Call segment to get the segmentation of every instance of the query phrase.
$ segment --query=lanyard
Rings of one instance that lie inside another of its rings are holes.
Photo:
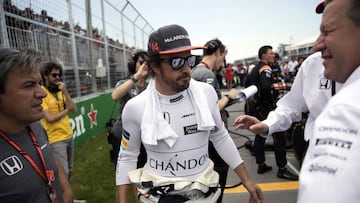
[[[27,153],[9,137],[2,131],[0,129],[0,136],[5,140],[16,150],[27,160],[34,169],[47,184],[51,187],[51,184],[55,179],[53,170],[47,170],[47,169],[43,153],[42,152],[37,140],[33,132],[29,126],[28,131],[28,133],[34,145],[41,162],[43,169],[42,171],[40,167],[39,167],[37,163],[33,160],[29,154]]]
[[[210,69],[210,67],[206,62],[202,61],[199,62],[203,64],[209,69]]]
[[[61,101],[59,99],[57,93],[52,93],[54,97],[56,100],[58,108],[58,112],[61,112],[61,107],[59,102]],[[64,109],[66,108],[65,101],[64,100],[64,96],[62,93],[62,101]]]

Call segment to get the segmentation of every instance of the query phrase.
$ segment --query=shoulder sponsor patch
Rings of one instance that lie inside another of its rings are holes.
[[[214,79],[212,78],[207,78],[206,81],[206,83],[211,84],[213,83]]]
[[[128,131],[123,130],[121,142],[121,147],[119,147],[123,150],[126,150],[128,147],[128,143],[130,139],[130,133],[126,132]]]
[[[272,71],[268,69],[265,69],[264,71],[265,75],[267,78],[271,78],[272,76]]]

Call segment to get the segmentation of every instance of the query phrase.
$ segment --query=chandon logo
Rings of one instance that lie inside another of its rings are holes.
[[[176,172],[178,171],[185,170],[190,170],[203,165],[206,161],[209,155],[205,154],[196,159],[191,159],[175,161],[172,161],[172,159],[169,160],[169,162],[159,161],[161,160],[150,159],[149,162],[149,167],[153,168],[157,170],[165,171],[169,172],[173,175],[176,176]],[[174,158],[178,156],[176,154]]]
[[[358,129],[345,128],[341,127],[331,126],[321,126],[317,129],[319,129],[319,131],[324,132],[324,131],[331,132],[342,133],[352,135],[357,135],[358,133]]]
[[[15,175],[23,169],[23,165],[19,158],[16,156],[14,155],[7,158],[0,162],[0,165],[3,171],[9,176]]]

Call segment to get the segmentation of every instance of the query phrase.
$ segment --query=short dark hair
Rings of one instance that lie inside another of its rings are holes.
[[[139,57],[145,58],[145,57],[147,54],[148,53],[142,50],[139,50],[137,51],[133,54],[131,58],[132,58],[132,61],[128,62],[128,70],[130,74],[135,74],[136,70],[136,64]]]
[[[262,60],[262,55],[268,53],[266,52],[270,49],[273,49],[272,46],[268,45],[264,45],[266,46],[263,46],[259,49],[258,54],[259,59]]]
[[[147,62],[149,63],[147,64],[150,69],[153,70],[153,66],[152,65],[154,64],[160,67],[161,59],[160,60],[160,55],[158,54],[150,56],[149,57]],[[154,77],[155,72],[153,71],[151,71],[151,76]]]
[[[142,50],[137,50],[132,56],[132,60],[135,62],[137,62],[138,58],[141,57],[145,57],[147,54],[148,53]]]
[[[213,54],[215,52],[219,49],[220,49],[220,53],[224,53],[226,49],[225,45],[218,39],[217,38],[212,40],[211,40],[207,42],[206,42],[204,46],[208,47],[205,50],[204,48],[203,54],[204,56]]]

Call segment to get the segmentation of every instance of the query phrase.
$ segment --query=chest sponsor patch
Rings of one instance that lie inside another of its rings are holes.
[[[184,131],[184,135],[186,135],[193,134],[198,132],[197,125],[198,124],[193,124],[195,125],[185,126],[183,127]]]
[[[19,158],[16,156],[14,155],[7,158],[0,162],[1,169],[3,170],[6,175],[11,176],[16,174],[22,170],[23,168],[23,164]]]
[[[319,89],[330,89],[331,85],[331,81],[325,78],[321,78],[319,84]]]

